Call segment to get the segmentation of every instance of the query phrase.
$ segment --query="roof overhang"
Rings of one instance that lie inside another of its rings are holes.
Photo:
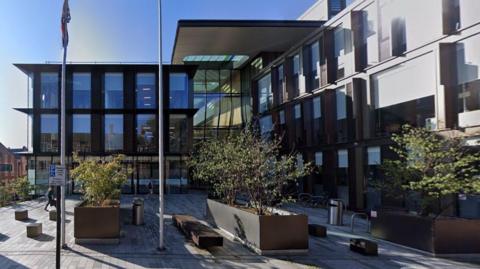
[[[171,59],[173,64],[184,64],[184,58],[188,56],[205,55],[248,56],[251,59],[262,52],[283,52],[287,50],[304,38],[323,25],[324,21],[270,20],[178,20],[176,37]]]

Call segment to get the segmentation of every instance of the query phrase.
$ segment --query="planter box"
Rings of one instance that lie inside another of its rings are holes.
[[[104,207],[84,207],[80,205],[74,208],[74,235],[76,243],[118,243],[120,235],[120,209],[118,206]]]
[[[219,228],[227,232],[247,246],[259,254],[264,255],[284,254],[293,253],[304,253],[308,252],[308,217],[305,215],[296,215],[288,214],[282,215],[260,216],[207,198],[207,216],[210,221]]]
[[[372,218],[371,227],[371,233],[375,237],[396,243],[436,254],[463,254],[480,253],[480,220],[473,220],[457,218],[442,217],[435,219],[428,217],[416,216],[404,212],[390,211],[377,211],[377,218]]]

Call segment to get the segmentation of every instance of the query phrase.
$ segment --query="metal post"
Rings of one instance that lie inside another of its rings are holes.
[[[61,219],[60,207],[61,201],[60,203],[61,193],[61,188],[60,186],[56,186],[56,219],[57,217],[56,223],[57,227],[56,232],[56,269],[60,269],[61,268],[60,263],[60,250],[61,244],[60,243],[61,232],[59,228],[61,223],[62,220],[63,222],[63,219]]]
[[[160,251],[165,249],[164,242],[164,167],[163,144],[163,89],[163,78],[162,55],[162,0],[158,0],[158,54],[159,58],[158,65],[158,83],[159,87],[158,94],[158,107],[159,141],[158,145],[159,159],[159,243],[158,247]]]
[[[66,176],[68,176],[67,169],[65,162],[65,150],[66,145],[65,136],[66,138],[65,131],[65,116],[66,111],[65,102],[65,81],[66,73],[65,75],[66,63],[67,47],[64,45],[63,56],[61,80],[61,138],[60,136],[61,144],[61,165],[65,167]],[[63,183],[65,184],[61,186],[61,207],[56,209],[61,211],[61,241],[62,247],[66,247],[65,240],[65,186],[66,182]]]

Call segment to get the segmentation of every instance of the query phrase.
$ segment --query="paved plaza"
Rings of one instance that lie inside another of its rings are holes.
[[[206,250],[199,250],[172,226],[171,214],[189,214],[204,220],[206,195],[201,194],[166,195],[166,250],[162,252],[157,251],[158,237],[158,196],[145,196],[145,225],[135,226],[130,224],[128,219],[122,219],[122,237],[119,245],[75,245],[73,235],[73,207],[79,200],[78,196],[67,199],[67,234],[66,239],[69,249],[62,251],[62,268],[239,268],[350,268],[354,269],[371,268],[480,268],[480,255],[473,255],[464,257],[434,258],[427,254],[391,244],[384,241],[379,241],[379,257],[368,257],[348,251],[348,240],[352,237],[368,236],[366,222],[360,221],[355,227],[355,234],[351,234],[349,215],[345,215],[345,226],[340,227],[328,226],[328,236],[324,238],[310,237],[310,249],[308,255],[266,257],[257,255],[236,242],[227,237],[223,246]],[[55,222],[48,220],[48,212],[43,210],[44,201],[30,201],[14,206],[0,208],[0,269],[19,268],[55,268]],[[308,214],[310,223],[326,224],[326,211],[322,209],[305,208],[293,205],[285,208],[294,211]],[[43,223],[43,235],[35,239],[27,238],[25,225],[34,221]],[[30,220],[22,222],[14,220],[14,209],[20,207],[28,209]],[[133,196],[123,195],[122,204],[131,204]]]

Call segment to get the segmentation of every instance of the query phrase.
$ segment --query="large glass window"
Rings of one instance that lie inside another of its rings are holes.
[[[73,108],[80,109],[87,109],[91,107],[91,73],[73,73]]]
[[[284,110],[280,110],[279,113],[279,120],[281,125],[285,124],[285,112]]]
[[[348,183],[348,166],[349,168],[348,161],[348,150],[338,150],[337,153],[337,163],[338,171],[337,169],[338,184],[341,185],[347,185]]]
[[[271,75],[269,74],[261,78],[258,82],[258,91],[259,101],[258,99],[259,107],[259,113],[262,113],[268,110],[272,107],[272,98],[271,79]]]
[[[188,151],[188,133],[187,129],[188,125],[187,116],[185,115],[179,115],[173,114],[169,116],[169,151],[172,153],[184,153]]]
[[[109,115],[105,115],[104,121],[104,125],[105,151],[118,151],[123,150],[123,132],[124,134],[123,125],[123,115],[119,114],[111,114]]]
[[[123,108],[124,103],[123,86],[123,73],[105,73],[104,82],[104,94],[105,108],[110,109],[116,109]]]
[[[170,108],[185,109],[189,107],[189,90],[188,75],[184,73],[171,73],[169,79],[170,85],[170,97],[169,95],[170,101]]]
[[[59,82],[58,73],[41,73],[41,108],[58,108],[59,98]]]
[[[292,84],[295,95],[298,95],[300,92],[300,57],[298,53],[291,58],[292,64]]]
[[[284,68],[283,64],[275,68],[277,81],[276,84],[276,91],[278,98],[278,104],[282,104],[283,103],[285,99],[284,92]]]
[[[154,114],[138,114],[136,123],[137,141],[137,152],[156,152],[156,141],[155,137],[156,129],[156,118]]]
[[[375,108],[377,132],[381,133],[385,132],[389,133],[398,131],[402,124],[409,124],[414,126],[423,127],[428,123],[434,121],[435,112],[434,97],[436,89],[435,58],[432,52],[423,56],[378,73],[372,76],[373,96],[373,107]]]
[[[376,4],[371,4],[364,10],[363,17],[363,33],[364,41],[367,47],[367,64],[372,65],[378,63],[379,59],[379,55],[378,30],[378,19],[377,8]]]
[[[368,147],[367,150],[367,158],[366,173],[367,183],[369,186],[371,182],[372,184],[372,180],[377,180],[379,179],[381,160],[381,149],[378,145],[373,147]]]
[[[320,77],[320,53],[319,42],[317,41],[309,46],[310,54],[310,71],[309,78],[310,88],[313,90],[318,88],[319,87]]]
[[[315,164],[318,168],[319,167],[323,166],[323,152],[319,151],[320,152],[315,152]]]
[[[347,61],[347,54],[351,53],[352,47],[351,30],[345,28],[341,25],[336,27],[334,31],[334,55],[336,60],[337,66],[337,74],[336,78],[339,79],[343,78],[346,74],[350,74],[352,69],[351,63]]]
[[[91,152],[91,116],[88,114],[74,114],[72,117],[73,132],[72,133],[72,148],[73,152]]]
[[[42,114],[41,117],[41,129],[40,148],[41,152],[58,152],[59,137],[58,132],[58,115],[54,114]]]
[[[342,87],[336,90],[336,116],[337,120],[347,119],[347,114],[346,95],[346,91],[345,87]]]
[[[260,129],[262,136],[268,135],[272,132],[273,128],[272,117],[271,115],[268,115],[261,118],[260,119]]]
[[[136,76],[136,107],[139,109],[155,109],[157,101],[156,94],[157,87],[156,86],[156,77],[155,73],[138,73]]]

